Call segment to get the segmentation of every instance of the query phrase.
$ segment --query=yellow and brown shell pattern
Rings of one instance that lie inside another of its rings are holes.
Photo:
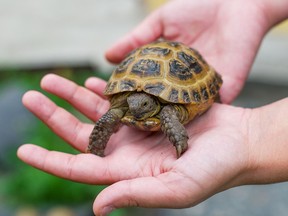
[[[221,76],[209,65],[205,61],[197,51],[179,42],[159,41],[143,46],[131,52],[120,64],[114,71],[105,90],[104,94],[108,96],[127,91],[143,91],[149,94],[159,97],[164,100],[171,103],[179,103],[183,104],[196,103],[203,103],[208,100],[217,96],[222,82]]]

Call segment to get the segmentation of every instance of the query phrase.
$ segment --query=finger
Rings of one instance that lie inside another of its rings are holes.
[[[60,97],[67,101],[82,113],[86,116],[94,121],[98,119],[108,110],[109,106],[109,102],[83,87],[79,86],[73,82],[57,75],[53,74],[49,74],[44,76],[41,82],[41,87],[45,90]],[[98,91],[101,91],[102,86],[100,86]]]
[[[161,21],[160,16],[159,10],[157,10],[154,12],[149,16],[137,27],[131,32],[125,36],[117,42],[109,49],[107,51],[105,57],[106,55],[107,60],[113,63],[119,63],[125,56],[127,54],[134,49],[142,45],[146,44],[155,40],[161,36],[163,30]]]
[[[99,96],[104,99],[106,99],[105,95],[103,93],[107,83],[103,80],[97,77],[91,77],[86,80],[84,86],[85,84],[85,87],[95,93]]]
[[[92,125],[85,124],[81,123],[78,119],[62,108],[59,107],[44,95],[38,92],[34,91],[29,91],[23,96],[22,101],[25,107],[38,117],[40,119],[58,135],[69,143],[75,148],[81,151],[85,151],[88,144],[88,140],[89,134],[92,130]]]
[[[188,190],[179,191],[179,184],[178,182],[179,178],[176,174],[170,173],[164,173],[157,177],[145,177],[128,180],[124,180],[116,183],[104,189],[97,197],[94,203],[93,207],[95,215],[107,215],[112,210],[119,208],[136,206],[153,208],[154,207],[166,207],[173,208],[186,207],[189,205],[186,200],[192,201],[188,199],[187,200],[186,191],[188,195]],[[186,186],[181,184],[182,188]]]
[[[220,89],[220,94],[221,102],[225,104],[229,104],[233,102],[233,101],[237,96],[243,87],[244,83],[245,85],[245,80],[240,78],[225,76],[226,75],[222,76],[223,82],[223,84]],[[232,91],[228,91],[232,89],[234,90]]]
[[[115,181],[107,174],[105,159],[96,156],[91,154],[83,154],[73,155],[65,153],[53,151],[49,151],[36,145],[28,144],[20,146],[17,152],[17,156],[23,161],[28,164],[36,168],[59,177],[79,182],[91,184],[109,184]]]

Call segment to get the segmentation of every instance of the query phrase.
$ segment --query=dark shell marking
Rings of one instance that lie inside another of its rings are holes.
[[[201,93],[203,97],[204,100],[208,100],[209,98],[208,91],[207,93],[207,88],[206,87],[202,87],[201,89]]]
[[[191,99],[189,95],[188,91],[184,90],[182,90],[182,97],[185,103],[190,103],[191,101]]]
[[[180,45],[180,43],[176,42],[167,42],[168,45],[172,47],[179,47]]]
[[[130,64],[134,61],[134,57],[129,57],[131,58],[127,58],[123,61],[122,61],[120,65],[118,65],[118,66],[115,70],[114,72],[117,74],[119,74],[125,72]]]
[[[115,82],[108,82],[108,83],[105,90],[105,94],[109,94],[113,92],[114,92],[115,88],[117,85],[117,81],[113,81]]]
[[[202,101],[201,100],[201,97],[198,91],[194,90],[191,92],[194,99],[193,101],[198,102]]]
[[[177,42],[158,41],[139,48],[129,53],[126,58],[114,71],[106,88],[105,93],[107,95],[111,95],[127,91],[143,91],[159,97],[167,102],[188,104],[203,103],[209,101],[213,101],[215,97],[217,97],[219,89],[222,84],[222,80],[220,75],[216,73],[214,69],[208,65],[199,53],[195,50]]]
[[[136,86],[136,82],[133,80],[121,80],[120,85],[121,92],[122,91],[131,91],[135,90]]]
[[[166,48],[156,47],[149,47],[144,49],[140,52],[140,55],[155,55],[161,57],[161,56],[165,56],[170,55],[168,54],[172,51]]]
[[[172,88],[170,92],[169,99],[169,101],[176,103],[178,102],[178,90],[177,90],[173,88]]]
[[[192,78],[193,76],[193,72],[187,67],[184,64],[177,60],[172,60],[169,62],[170,70],[170,75],[177,78],[181,80],[187,80]]]
[[[196,50],[192,48],[189,48],[189,50],[191,50],[194,54],[195,56],[198,60],[199,61],[203,63],[203,64],[207,64],[207,63],[203,58],[201,54]]]
[[[158,76],[160,75],[160,66],[159,62],[155,61],[156,60],[146,59],[141,59],[133,65],[131,73],[138,75],[139,77],[143,77]]]
[[[158,83],[150,83],[145,85],[143,90],[148,93],[152,94],[153,95],[160,95],[165,88],[164,84],[160,82],[156,82]]]
[[[189,69],[190,70],[191,70],[197,74],[201,72],[202,70],[201,66],[199,64],[196,59],[192,57],[193,56],[187,54],[183,52],[179,52],[177,55],[177,56]]]

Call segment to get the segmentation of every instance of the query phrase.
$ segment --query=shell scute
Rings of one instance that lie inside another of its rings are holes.
[[[120,83],[120,87],[118,88],[122,89],[120,90],[124,92],[125,91],[133,91],[136,87],[136,81],[134,80],[130,80],[124,79],[126,80],[121,80]]]
[[[143,49],[142,49],[140,53],[140,55],[149,55],[153,56],[154,55],[159,57],[168,56],[170,53],[172,51],[167,48],[155,47],[148,47]]]
[[[115,73],[118,74],[120,74],[126,71],[127,71],[129,65],[134,61],[134,57],[131,57],[127,58],[123,61],[121,62],[119,66],[115,69]]]
[[[201,72],[202,70],[202,68],[195,58],[190,55],[186,54],[186,53],[182,51],[178,53],[177,56],[189,69],[190,71],[195,73],[197,74]]]
[[[192,90],[191,94],[192,94],[194,100],[193,101],[197,103],[201,102],[201,96],[197,90]]]
[[[205,100],[208,100],[209,99],[209,95],[207,91],[207,88],[203,87],[201,89],[202,98]]]
[[[157,83],[148,83],[144,86],[143,91],[144,91],[153,95],[160,95],[163,91],[165,89],[165,85],[164,84],[160,82],[155,82]]]
[[[182,94],[181,98],[182,97],[184,102],[186,103],[190,103],[191,101],[190,95],[189,94],[187,90],[183,89],[181,93]]]
[[[179,99],[178,98],[178,90],[174,88],[172,88],[170,92],[169,97],[168,97],[170,102],[177,103],[178,103]]]
[[[193,104],[206,103],[218,95],[218,92],[222,84],[221,76],[209,65],[206,62],[198,52],[192,48],[188,47],[181,43],[165,41],[157,41],[141,47],[129,53],[125,60],[115,69],[109,81],[104,93],[109,96],[118,93],[128,91],[142,91],[160,98],[166,102],[186,104]]]
[[[174,59],[172,59],[169,63],[170,68],[169,73],[169,75],[174,77],[180,80],[187,80],[192,78],[193,76],[193,74],[191,70],[186,66],[179,61]]]
[[[151,59],[140,59],[139,61],[134,64],[131,70],[131,74],[132,73],[140,77],[144,77],[159,76],[160,74],[160,70],[161,68],[159,62],[156,61]]]

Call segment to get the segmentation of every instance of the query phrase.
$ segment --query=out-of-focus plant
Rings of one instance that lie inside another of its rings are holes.
[[[21,162],[16,156],[17,147],[9,149],[6,154],[5,164],[8,164],[9,168],[5,173],[0,174],[0,202],[5,201],[5,203],[19,206],[20,205],[35,205],[39,206],[56,205],[79,205],[87,203],[92,203],[95,197],[103,188],[102,186],[87,185],[66,180],[44,173]],[[36,143],[48,149],[77,154],[76,150],[72,149],[68,144],[56,135],[45,125],[35,117],[33,125],[28,122],[18,122],[23,127],[30,127],[22,143]],[[33,89],[41,91],[39,84],[45,72],[41,72],[9,71],[9,73],[0,72],[0,85],[12,81],[20,85],[24,89],[23,94],[26,90]],[[83,85],[85,79],[96,74],[89,71],[81,71],[73,72],[73,70],[67,69],[61,69],[53,72],[55,72],[78,83],[78,84]],[[50,95],[49,96],[55,103],[73,113],[78,117],[85,121],[89,121],[85,117],[80,114],[66,102],[54,96]],[[121,211],[116,215],[122,215]]]

